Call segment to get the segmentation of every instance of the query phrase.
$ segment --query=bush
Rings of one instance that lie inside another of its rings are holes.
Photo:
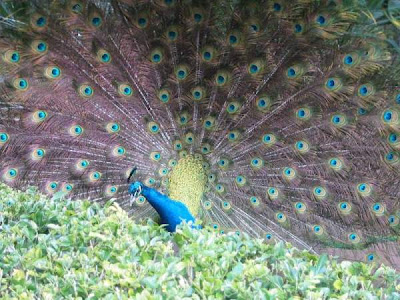
[[[87,201],[70,201],[58,195],[50,199],[31,188],[23,193],[0,184],[0,296],[5,299],[206,299],[400,299],[400,275],[389,267],[368,265],[363,263],[339,262],[324,255],[316,256],[281,243],[269,244],[259,239],[251,239],[246,235],[238,236],[233,233],[221,235],[210,229],[196,230],[184,225],[174,234],[169,233],[149,219],[145,224],[135,224],[117,204],[110,202],[103,206]]]

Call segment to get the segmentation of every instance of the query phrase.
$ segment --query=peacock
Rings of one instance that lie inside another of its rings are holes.
[[[269,242],[284,241],[313,253],[327,253],[348,260],[385,263],[400,269],[400,85],[400,76],[397,20],[387,23],[377,21],[368,7],[368,2],[348,0],[233,0],[213,1],[191,0],[62,0],[6,1],[0,2],[0,179],[8,185],[21,189],[34,185],[50,196],[60,193],[72,199],[87,199],[97,202],[115,201],[137,221],[159,216],[170,232],[181,222],[187,221],[197,228],[208,226],[221,233],[246,234]],[[387,13],[391,1],[383,1],[382,11]]]

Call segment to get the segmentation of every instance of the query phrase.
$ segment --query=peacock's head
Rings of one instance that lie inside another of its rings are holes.
[[[136,182],[130,184],[129,189],[129,194],[130,194],[135,197],[136,196],[138,196],[142,190],[142,189],[144,185],[140,181],[136,181]]]

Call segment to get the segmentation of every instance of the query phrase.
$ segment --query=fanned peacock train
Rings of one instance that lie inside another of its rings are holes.
[[[183,0],[44,1],[4,1],[0,3],[0,179],[10,185],[19,188],[37,186],[50,195],[62,191],[68,197],[103,202],[114,199],[137,220],[157,214],[142,194],[131,201],[127,179],[133,167],[135,180],[180,202],[197,219],[222,232],[243,232],[270,240],[282,240],[309,251],[337,255],[345,259],[382,262],[400,268],[399,221],[400,120],[399,55],[387,41],[397,30],[371,22],[357,1],[302,0],[292,1],[240,0],[210,1]]]

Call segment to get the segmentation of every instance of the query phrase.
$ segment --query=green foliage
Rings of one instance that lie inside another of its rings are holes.
[[[144,224],[136,225],[116,203],[110,202],[103,207],[86,201],[67,201],[60,195],[49,199],[29,188],[25,193],[16,191],[4,185],[0,185],[0,291],[1,299],[221,299],[378,299],[400,299],[400,275],[390,268],[384,266],[378,267],[361,263],[339,262],[325,255],[315,256],[282,243],[268,244],[261,240],[233,234],[220,235],[209,229],[195,230],[183,225],[175,234],[171,234],[150,220]]]

